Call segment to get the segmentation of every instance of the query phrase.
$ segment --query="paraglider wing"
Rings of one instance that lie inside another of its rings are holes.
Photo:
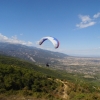
[[[55,48],[58,48],[59,46],[59,42],[56,38],[52,37],[44,37],[39,41],[39,45],[42,45],[43,42],[47,40],[50,40],[53,44]]]

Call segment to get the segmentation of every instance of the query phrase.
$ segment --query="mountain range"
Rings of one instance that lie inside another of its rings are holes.
[[[5,42],[0,42],[0,54],[5,55],[16,57],[18,58],[32,62],[34,62],[40,64],[50,63],[53,64],[59,62],[55,59],[61,59],[69,56],[67,55],[62,53],[50,51],[34,47],[30,46],[23,45],[19,44],[13,44]]]

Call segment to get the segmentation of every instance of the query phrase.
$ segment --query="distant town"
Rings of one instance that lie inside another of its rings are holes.
[[[96,58],[82,57],[67,57],[63,59],[58,59],[56,60],[60,62],[59,63],[56,67],[60,69],[65,70],[71,73],[73,72],[86,74],[87,75],[94,75],[100,72],[100,58]]]

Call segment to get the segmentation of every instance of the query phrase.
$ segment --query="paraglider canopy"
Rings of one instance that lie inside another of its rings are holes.
[[[58,39],[55,38],[50,36],[46,36],[48,37],[44,37],[40,39],[39,44],[40,45],[41,45],[47,40],[49,40],[54,46],[56,50],[59,46],[59,42]],[[46,67],[49,67],[50,66],[49,63],[46,63]]]
[[[56,38],[48,36],[47,37],[43,37],[39,42],[39,45],[42,45],[43,42],[47,40],[50,40],[53,44],[55,48],[58,48],[59,46],[59,42]]]

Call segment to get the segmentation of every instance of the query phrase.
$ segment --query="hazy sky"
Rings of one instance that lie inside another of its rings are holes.
[[[0,41],[15,43],[19,43],[27,45],[30,45],[38,47],[49,50],[57,51],[65,53],[71,55],[83,55],[100,56],[100,0],[0,0]],[[51,36],[55,37],[60,41],[60,45],[58,49],[54,49],[54,48],[53,44],[49,41],[45,41],[45,43],[41,46],[36,43],[41,39],[41,38],[46,36]]]

